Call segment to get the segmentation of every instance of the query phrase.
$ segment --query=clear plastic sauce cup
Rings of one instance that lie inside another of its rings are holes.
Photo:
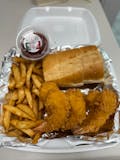
[[[42,32],[38,32],[31,27],[26,27],[22,29],[18,34],[16,40],[16,44],[17,48],[19,51],[22,57],[26,59],[33,60],[37,60],[41,59],[48,54],[49,50],[49,39],[45,32],[41,31]]]

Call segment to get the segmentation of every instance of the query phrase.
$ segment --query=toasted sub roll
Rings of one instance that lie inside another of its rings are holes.
[[[51,81],[55,82],[61,87],[77,86],[78,85],[80,86],[84,84],[94,83],[98,83],[103,81],[104,77],[104,64],[102,56],[96,46],[87,46],[85,47],[77,48],[69,50],[63,51],[59,51],[55,53],[47,55],[43,60],[43,68],[44,80],[47,81]]]

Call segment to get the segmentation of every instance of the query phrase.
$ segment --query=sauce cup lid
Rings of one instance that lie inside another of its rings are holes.
[[[32,26],[28,26],[24,28],[18,33],[16,40],[16,46],[22,57],[26,59],[33,60],[37,60],[41,59],[48,54],[50,49],[49,48],[49,38],[47,34],[42,30],[38,32],[39,31],[35,30]]]

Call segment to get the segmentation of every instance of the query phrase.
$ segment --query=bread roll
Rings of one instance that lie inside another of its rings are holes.
[[[104,66],[103,59],[101,55],[96,46],[85,46],[87,47],[83,47],[69,50],[63,51],[59,51],[55,53],[47,55],[43,60],[43,72],[45,81],[51,81],[56,82],[59,86],[63,87],[80,85],[92,83],[97,83],[103,81],[104,75]]]

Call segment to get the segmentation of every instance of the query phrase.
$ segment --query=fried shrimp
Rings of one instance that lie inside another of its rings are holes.
[[[115,114],[111,115],[104,125],[100,128],[99,132],[101,133],[111,131],[114,125],[114,115]]]
[[[100,94],[99,99],[99,103],[97,107],[92,110],[91,111],[88,115],[87,117],[80,127],[72,132],[75,134],[82,134],[93,133],[97,133],[99,130],[106,122],[109,118],[115,111],[118,105],[118,101],[117,98],[118,100],[116,93],[112,90],[108,89],[104,89]],[[94,105],[95,101],[93,104]]]
[[[92,110],[97,106],[97,103],[98,103],[97,101],[99,100],[99,96],[100,96],[100,91],[97,90],[91,90],[88,93],[85,97],[86,105],[87,106],[87,109],[89,112]],[[98,99],[98,100],[97,99]]]
[[[47,114],[47,116],[46,116],[42,125],[40,125],[34,129],[34,131],[42,133],[46,132],[59,131],[60,129],[66,121],[69,114],[70,107],[69,102],[66,96],[62,91],[58,90],[51,90],[47,96],[46,100],[45,101],[45,110]]]
[[[85,101],[83,95],[80,91],[81,90],[75,89],[69,89],[66,93],[66,95],[69,101],[69,103],[71,107],[70,114],[68,118],[66,123],[65,124],[63,128],[63,130],[69,130],[75,128],[76,126],[81,124],[85,118],[86,116],[86,108]]]
[[[52,90],[58,90],[58,88],[56,84],[57,83],[51,82],[46,82],[42,84],[40,91],[40,97],[42,101],[46,101],[45,100],[47,96],[49,91]]]

